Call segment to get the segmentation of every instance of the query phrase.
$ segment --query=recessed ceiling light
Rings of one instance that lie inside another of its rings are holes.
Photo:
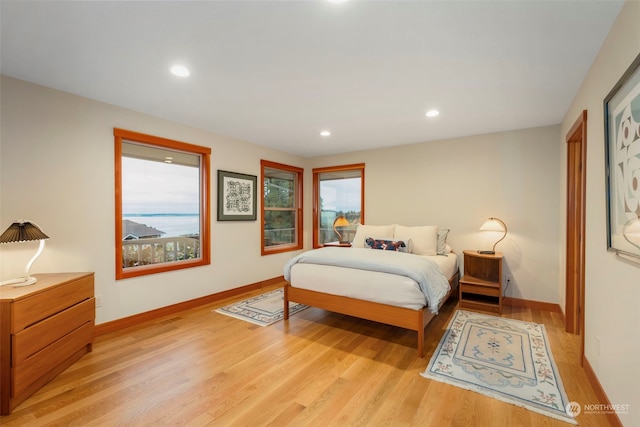
[[[324,137],[327,137],[331,135],[331,132],[327,130],[324,130],[320,132],[320,135]]]
[[[433,110],[429,110],[426,114],[427,117],[435,117],[439,115],[440,114],[438,110],[432,109]]]
[[[337,3],[335,4],[341,3],[343,3],[348,0],[326,0],[332,3]]]
[[[189,70],[184,66],[182,65],[173,65],[170,70],[172,74],[173,74],[180,77],[188,77],[190,74]]]

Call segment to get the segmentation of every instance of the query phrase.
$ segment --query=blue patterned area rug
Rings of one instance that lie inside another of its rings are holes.
[[[258,325],[263,326],[268,326],[284,318],[284,290],[280,287],[279,289],[255,296],[214,310],[215,312],[226,315]],[[308,307],[308,306],[293,302],[289,302],[289,313],[292,315]]]
[[[473,312],[458,310],[454,315],[437,348],[422,376],[470,390],[573,424],[578,424],[571,415],[572,411],[557,368],[552,356],[544,325],[504,318]]]

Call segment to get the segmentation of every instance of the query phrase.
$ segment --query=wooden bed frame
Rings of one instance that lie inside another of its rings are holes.
[[[404,328],[417,331],[418,335],[417,349],[419,358],[424,357],[424,329],[435,315],[429,311],[427,306],[420,310],[398,307],[380,303],[340,296],[293,287],[288,281],[284,287],[284,320],[289,319],[289,302],[291,301],[343,314]],[[453,294],[457,291],[459,276],[459,272],[458,271],[448,280],[452,288],[444,299],[440,306]]]

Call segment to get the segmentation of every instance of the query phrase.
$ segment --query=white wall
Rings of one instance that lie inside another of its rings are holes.
[[[488,217],[495,216],[505,221],[509,230],[507,237],[495,249],[504,253],[505,272],[513,277],[506,296],[555,303],[559,302],[558,289],[562,280],[560,276],[558,227],[560,163],[557,153],[558,126],[539,128],[483,135],[383,149],[358,152],[311,159],[311,167],[317,167],[365,162],[365,223],[375,225],[397,223],[405,225],[437,225],[451,230],[448,241],[454,250],[459,253],[466,249],[490,249],[485,233],[477,230]]]
[[[0,162],[0,223],[3,231],[16,219],[25,218],[36,222],[50,238],[42,255],[32,267],[32,273],[68,271],[95,271],[96,294],[103,296],[103,307],[97,309],[97,324],[282,275],[282,267],[289,254],[260,256],[260,222],[216,222],[216,170],[221,169],[260,176],[260,158],[302,167],[301,158],[105,104],[2,76]],[[212,148],[211,165],[212,265],[117,281],[114,272],[114,127],[160,136]],[[36,242],[0,246],[1,279],[23,276],[25,265],[37,248]]]
[[[104,304],[97,312],[97,324],[282,275],[282,265],[296,252],[260,257],[260,222],[212,222],[212,265],[120,281],[114,279],[114,212],[113,127],[117,127],[212,147],[212,216],[215,212],[215,170],[222,169],[257,175],[261,158],[307,168],[305,180],[305,248],[311,247],[311,167],[366,162],[366,220],[367,224],[400,223],[405,225],[436,224],[452,229],[449,241],[456,251],[492,246],[478,228],[489,215],[502,218],[509,226],[509,236],[497,247],[505,254],[505,271],[513,277],[507,296],[557,303],[560,280],[558,258],[559,165],[556,144],[559,137],[558,126],[492,134],[335,156],[305,159],[83,98],[9,78],[2,77],[1,184],[0,217],[3,228],[16,219],[26,218],[37,222],[50,237],[45,251],[34,265],[31,272],[64,271],[95,271],[97,295],[102,295]],[[35,242],[0,246],[1,279],[19,276],[35,248]]]
[[[640,425],[640,308],[640,266],[623,261],[607,250],[606,235],[606,211],[604,119],[603,104],[604,99],[640,51],[640,1],[627,1],[562,123],[561,138],[559,145],[562,156],[566,159],[565,136],[583,109],[588,109],[587,130],[587,172],[586,227],[585,355],[613,404],[631,404],[629,414],[618,414],[625,426]],[[566,168],[563,160],[561,177],[565,176]],[[563,222],[559,235],[565,235]]]

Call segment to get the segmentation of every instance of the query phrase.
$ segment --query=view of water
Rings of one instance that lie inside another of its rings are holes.
[[[161,237],[170,237],[197,234],[199,234],[199,214],[124,214],[123,218],[133,221],[137,223],[149,226],[166,233]]]

